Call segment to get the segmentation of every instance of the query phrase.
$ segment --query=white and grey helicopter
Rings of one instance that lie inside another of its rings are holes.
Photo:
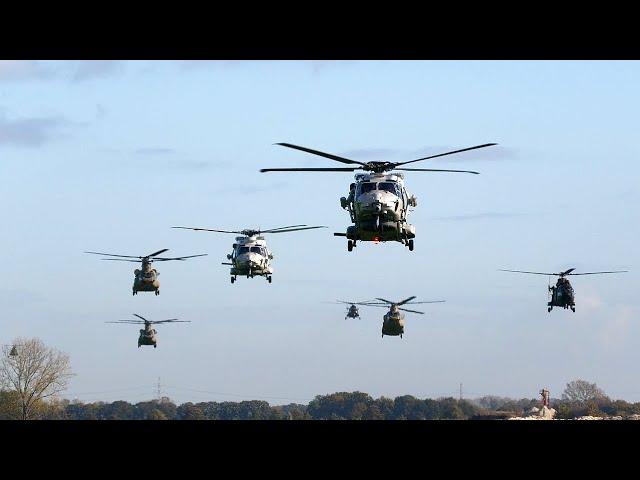
[[[398,168],[403,165],[485,147],[498,145],[494,143],[485,144],[425,157],[404,162],[382,162],[376,161],[362,162],[304,147],[287,143],[277,143],[279,145],[317,155],[343,163],[357,165],[353,167],[335,168],[271,168],[261,169],[260,172],[277,172],[294,171],[317,172],[351,172],[362,170],[367,173],[359,173],[355,175],[355,183],[351,183],[349,195],[340,199],[341,207],[349,212],[353,225],[348,227],[346,233],[334,233],[335,236],[345,236],[348,240],[347,245],[348,251],[352,251],[358,240],[378,242],[393,241],[402,242],[411,252],[414,247],[415,227],[407,222],[409,207],[417,207],[417,200],[414,195],[410,195],[404,184],[404,174],[398,171],[449,172],[478,174],[480,172],[461,170]]]
[[[376,298],[377,302],[373,301],[361,302],[354,302],[354,305],[371,306],[385,308],[389,308],[389,311],[383,316],[382,337],[386,335],[391,336],[399,336],[402,338],[404,331],[404,315],[401,311],[420,314],[424,314],[424,312],[402,308],[403,305],[409,305],[435,303],[444,303],[444,300],[417,302],[411,302],[417,296],[412,296],[404,300],[398,302],[394,302],[380,298]]]
[[[176,226],[171,228],[186,229],[222,233],[238,234],[243,236],[236,237],[232,253],[227,255],[227,259],[232,262],[222,262],[223,265],[230,265],[231,283],[233,284],[239,275],[249,278],[256,276],[264,276],[270,284],[272,280],[273,268],[270,261],[275,257],[267,247],[266,240],[263,235],[267,233],[271,234],[282,233],[321,228],[328,228],[324,226],[293,225],[289,226],[263,230],[257,229],[247,229],[236,231],[230,231],[214,229]]]
[[[127,320],[109,321],[104,323],[134,324],[144,324],[144,328],[140,329],[138,341],[138,348],[143,345],[151,345],[155,348],[157,348],[157,331],[151,326],[154,324],[173,323],[177,322],[184,323],[191,323],[187,321],[175,319],[171,319],[155,321],[151,321],[135,313],[133,315],[139,318],[141,320]]]
[[[160,273],[151,265],[155,261],[171,261],[176,260],[183,261],[188,258],[204,256],[208,254],[203,254],[179,257],[172,258],[158,257],[156,256],[169,250],[163,249],[146,256],[131,256],[94,252],[83,252],[85,253],[115,257],[120,258],[104,258],[100,260],[118,261],[141,262],[141,268],[134,271],[134,281],[132,289],[134,296],[139,291],[149,292],[153,291],[158,296],[160,292],[160,283],[158,279]]]

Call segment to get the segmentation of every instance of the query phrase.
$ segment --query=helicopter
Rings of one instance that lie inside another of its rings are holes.
[[[571,268],[563,272],[557,273],[550,273],[510,270],[499,269],[501,271],[530,274],[534,274],[552,276],[559,276],[555,286],[548,285],[548,290],[551,300],[547,303],[548,309],[550,313],[554,306],[561,307],[565,309],[569,308],[575,313],[575,297],[574,290],[569,281],[566,277],[570,275],[586,275],[599,274],[622,273],[627,273],[627,271],[606,271],[596,272],[572,273],[576,268]]]
[[[146,256],[129,256],[95,252],[83,252],[85,253],[123,258],[103,258],[102,260],[122,261],[135,262],[142,261],[141,268],[134,271],[133,295],[137,295],[137,291],[155,292],[156,297],[160,293],[159,289],[160,285],[158,278],[159,272],[151,266],[153,261],[163,261],[178,260],[182,261],[188,258],[204,256],[208,254],[203,254],[179,257],[172,258],[156,257],[169,249],[163,249]],[[140,260],[131,260],[136,258]]]
[[[142,345],[152,345],[157,349],[157,343],[156,330],[151,327],[152,324],[171,323],[175,322],[190,323],[190,321],[185,321],[176,319],[172,319],[155,321],[150,321],[139,315],[134,313],[133,315],[139,318],[141,320],[123,320],[104,322],[107,323],[144,324],[144,328],[140,330],[140,334],[138,340],[138,348]]]
[[[325,226],[319,226],[293,225],[289,226],[263,230],[257,229],[247,229],[236,231],[231,231],[202,228],[174,226],[170,228],[188,229],[196,231],[205,231],[223,233],[239,234],[243,236],[236,237],[232,253],[227,255],[227,259],[232,261],[221,263],[224,265],[230,265],[231,283],[233,284],[239,275],[246,275],[248,279],[257,276],[264,276],[271,284],[273,269],[270,264],[270,260],[274,258],[272,253],[268,249],[263,234],[268,233],[283,233],[304,230],[322,228],[328,228]]]
[[[416,298],[416,296],[412,296],[399,302],[394,302],[380,298],[375,298],[380,302],[367,302],[357,303],[360,305],[380,307],[385,308],[389,308],[389,312],[384,315],[382,329],[382,339],[384,335],[393,336],[399,336],[402,338],[404,331],[404,314],[399,311],[403,311],[420,314],[424,314],[424,312],[401,308],[402,305],[408,305],[434,303],[442,303],[446,301],[444,300],[419,302],[412,302],[412,300]]]
[[[335,302],[350,305],[347,309],[345,320],[348,318],[356,318],[360,319],[358,307],[356,306],[357,302],[349,302],[338,300]]]
[[[362,170],[367,173],[359,173],[355,175],[355,182],[350,184],[349,196],[340,198],[340,206],[349,212],[352,225],[348,227],[346,233],[337,232],[333,235],[347,237],[347,249],[351,252],[356,245],[358,240],[375,242],[396,241],[402,243],[412,252],[414,247],[415,227],[407,222],[409,207],[417,207],[417,199],[406,190],[404,183],[404,174],[398,171],[449,172],[479,174],[479,172],[462,170],[396,168],[400,166],[420,161],[495,145],[497,143],[489,143],[403,162],[387,162],[371,161],[366,163],[288,143],[276,143],[279,145],[317,155],[343,163],[357,166],[338,168],[263,168],[259,172],[292,171],[323,172],[351,172]]]

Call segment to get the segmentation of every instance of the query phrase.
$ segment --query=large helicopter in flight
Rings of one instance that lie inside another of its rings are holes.
[[[355,183],[351,183],[348,196],[340,199],[341,207],[349,212],[353,225],[348,227],[346,233],[334,233],[335,236],[345,236],[348,240],[347,245],[348,251],[352,251],[358,240],[378,242],[395,241],[402,243],[411,251],[414,247],[415,227],[407,222],[409,207],[417,207],[417,199],[406,190],[404,183],[404,174],[398,171],[447,172],[478,174],[480,172],[461,170],[427,169],[413,168],[397,168],[404,165],[471,150],[497,145],[493,143],[485,144],[402,162],[382,162],[378,161],[362,162],[288,143],[277,143],[279,145],[317,155],[342,163],[356,166],[337,168],[262,168],[260,172],[304,171],[309,172],[351,172],[362,170],[367,173],[359,173],[355,175]]]
[[[383,316],[382,337],[385,335],[392,336],[399,336],[402,338],[404,331],[404,315],[401,311],[420,314],[424,314],[424,312],[402,308],[403,305],[409,305],[433,303],[442,303],[446,300],[416,302],[411,302],[417,296],[412,296],[404,300],[397,302],[386,300],[382,298],[376,298],[377,302],[364,302],[358,303],[359,305],[389,308],[389,311]]]
[[[519,273],[553,276],[559,276],[555,286],[548,285],[548,291],[550,296],[550,300],[547,304],[549,313],[554,307],[560,307],[565,309],[569,308],[575,313],[575,297],[574,290],[569,281],[566,277],[570,275],[587,275],[600,274],[625,273],[628,271],[606,271],[596,272],[572,273],[576,268],[571,268],[565,271],[556,273],[532,272],[528,271],[508,270],[500,269],[500,271]]]
[[[138,340],[138,348],[142,345],[152,345],[157,349],[157,332],[152,326],[153,324],[172,323],[176,322],[187,323],[191,322],[177,319],[172,319],[153,321],[148,320],[137,314],[132,314],[141,320],[121,320],[104,322],[107,323],[134,324],[144,324],[144,328],[140,329],[140,332]]]
[[[294,225],[290,226],[262,230],[260,229],[247,229],[235,231],[201,228],[176,226],[171,228],[186,229],[222,233],[236,234],[243,235],[236,237],[233,247],[232,253],[227,255],[227,259],[232,262],[222,262],[223,265],[230,265],[231,283],[233,284],[239,274],[248,278],[256,276],[264,276],[271,284],[273,269],[271,265],[271,261],[274,257],[267,247],[265,239],[263,235],[267,233],[271,234],[292,232],[311,229],[328,228],[324,226]]]
[[[151,264],[155,261],[170,261],[177,260],[182,261],[188,258],[204,256],[208,254],[202,254],[171,258],[160,257],[156,256],[168,251],[168,249],[163,249],[146,256],[135,256],[119,255],[95,252],[83,252],[86,253],[120,258],[103,258],[102,260],[137,262],[141,262],[141,268],[134,271],[133,295],[136,295],[138,291],[151,292],[155,292],[155,295],[159,295],[159,291],[160,283],[158,279],[159,273]]]

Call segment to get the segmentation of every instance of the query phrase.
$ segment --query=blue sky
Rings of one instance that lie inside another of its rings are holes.
[[[0,64],[0,206],[4,227],[0,242],[3,255],[0,297],[3,310],[0,344],[19,336],[36,337],[68,353],[76,374],[66,396],[87,401],[125,399],[133,402],[153,398],[159,376],[165,393],[176,401],[266,399],[272,403],[307,402],[316,394],[360,390],[377,397],[410,394],[424,398],[456,394],[460,381],[468,397],[489,394],[532,397],[545,385],[558,397],[567,382],[579,377],[595,382],[613,397],[640,401],[635,365],[640,361],[637,290],[639,197],[638,126],[640,66],[639,62],[477,61],[6,62]],[[349,173],[258,173],[264,167],[331,166],[332,161],[276,146],[275,142],[290,142],[362,160],[407,160],[427,154],[491,142],[499,146],[422,163],[426,167],[478,170],[482,175],[407,172],[407,187],[419,200],[410,220],[418,230],[414,253],[399,244],[364,244],[348,254],[345,239],[332,236],[348,226],[348,215],[338,204],[353,178]],[[268,237],[275,256],[273,285],[257,278],[230,284],[225,260],[234,237],[230,235],[169,229],[174,224],[226,229],[297,224],[326,225],[330,228]],[[404,338],[380,338],[382,309],[363,309],[361,321],[344,321],[344,307],[324,302],[337,299],[404,298],[415,294],[419,300],[446,299],[444,304],[425,305],[426,316],[408,315]],[[158,265],[162,295],[130,295],[134,264],[101,261],[84,250],[143,255],[165,247],[174,255],[209,253],[207,257]],[[498,268],[555,271],[572,267],[580,271],[629,269],[627,274],[573,278],[578,311],[546,310],[547,278],[498,272]],[[180,317],[193,323],[158,326],[159,348],[136,348],[137,327],[104,324],[135,312],[155,319]]]

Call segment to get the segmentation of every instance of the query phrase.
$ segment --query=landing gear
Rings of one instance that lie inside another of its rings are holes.
[[[158,296],[159,294],[159,289],[156,289],[155,291],[155,295]]]
[[[551,312],[552,308],[552,306],[549,306],[548,308],[548,312]]]
[[[409,249],[409,251],[413,251],[414,247],[414,241],[415,240],[411,239],[408,241],[408,245],[407,245]]]
[[[272,277],[270,274],[267,278],[269,283],[272,283]]]
[[[353,241],[349,239],[348,242],[347,248],[350,253],[353,249],[354,243]]]
[[[384,337],[384,333],[382,333],[382,339]]]
[[[157,348],[157,346],[158,345],[154,344],[154,348]]]
[[[400,338],[402,339],[403,335],[404,334],[400,334]]]
[[[232,276],[231,279],[231,283],[232,285],[235,281],[235,277]]]
[[[570,307],[573,312],[575,313],[575,305],[573,305]]]
[[[133,290],[132,295],[136,296],[135,295],[137,294],[136,290]]]

